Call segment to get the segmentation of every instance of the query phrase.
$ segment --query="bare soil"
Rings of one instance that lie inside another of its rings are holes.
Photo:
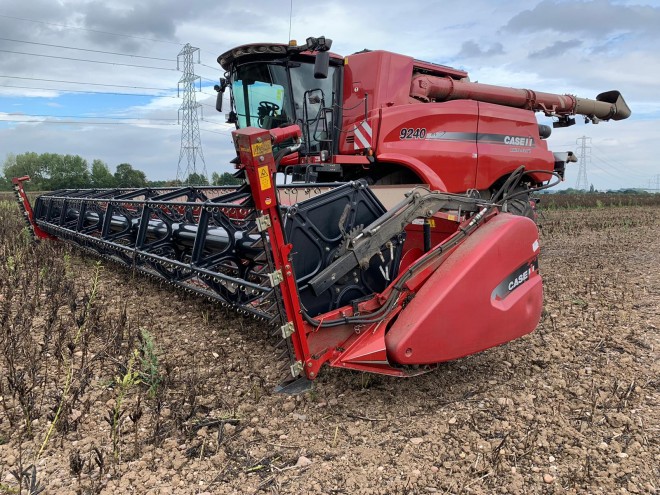
[[[20,283],[23,304],[2,285],[4,357],[0,364],[0,493],[19,493],[15,477],[22,472],[45,488],[44,493],[142,493],[423,494],[427,493],[594,494],[658,493],[660,485],[660,388],[658,359],[660,315],[660,208],[639,206],[544,212],[542,219],[542,273],[545,289],[545,311],[538,329],[530,335],[494,349],[443,365],[431,373],[407,380],[324,368],[311,393],[295,397],[272,393],[280,377],[275,349],[264,340],[264,326],[108,264],[101,269],[98,292],[93,291],[95,260],[63,246],[37,248],[26,260],[48,259],[46,268],[63,270],[63,279],[52,286],[43,273],[40,292],[34,295],[26,281]],[[20,393],[8,383],[10,360],[34,394],[28,418]],[[16,343],[14,360],[7,356],[9,333],[27,322],[35,344]],[[17,263],[35,275],[45,267],[22,265],[5,237],[1,263]],[[140,328],[151,336],[158,361],[149,375],[149,354]],[[140,383],[121,386],[117,380],[138,369]],[[44,441],[60,405],[58,428]],[[31,317],[21,316],[20,305],[30,302]],[[69,294],[69,299],[58,300],[57,287]],[[54,335],[43,341],[50,324]],[[61,301],[55,310],[48,299]],[[150,380],[158,386],[149,392]]]

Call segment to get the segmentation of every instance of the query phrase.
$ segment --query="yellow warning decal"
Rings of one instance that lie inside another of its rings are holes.
[[[272,146],[270,140],[267,140],[260,143],[256,143],[252,144],[252,156],[257,157],[268,153],[272,153]]]
[[[271,189],[271,179],[268,166],[263,166],[258,168],[258,172],[259,176],[261,190]]]

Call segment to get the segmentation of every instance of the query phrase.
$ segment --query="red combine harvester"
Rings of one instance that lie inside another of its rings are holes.
[[[222,93],[231,88],[231,108],[227,120],[241,128],[252,126],[268,129],[295,123],[304,131],[301,148],[281,161],[282,170],[291,171],[294,179],[309,182],[367,178],[373,184],[428,184],[431,189],[452,192],[478,191],[483,199],[489,199],[519,165],[526,167],[519,189],[536,187],[548,181],[553,170],[563,176],[566,161],[571,160],[571,155],[550,153],[545,140],[553,129],[537,123],[534,112],[556,118],[555,127],[566,127],[575,123],[574,114],[583,115],[587,121],[627,119],[631,112],[618,91],[603,92],[594,100],[469,82],[468,74],[464,71],[385,51],[363,51],[344,58],[329,52],[332,41],[324,38],[309,38],[304,46],[257,44],[240,46],[224,53],[217,60],[227,72],[215,89],[220,93],[216,107],[222,109]]]
[[[33,209],[22,187],[26,177],[14,180],[15,191],[36,237],[64,239],[88,251],[268,322],[287,358],[289,378],[280,389],[291,393],[306,389],[323,365],[407,377],[430,370],[435,364],[484,350],[531,332],[537,325],[542,311],[542,283],[538,271],[539,241],[528,194],[561,178],[570,155],[552,155],[544,141],[551,129],[536,124],[535,110],[557,117],[558,127],[573,124],[572,114],[580,114],[592,121],[625,118],[631,114],[619,92],[609,91],[592,100],[470,83],[462,71],[387,52],[362,52],[343,59],[328,52],[331,40],[310,38],[304,47],[280,45],[248,45],[226,52],[218,61],[228,72],[217,87],[219,111],[225,89],[231,87],[230,121],[238,125],[234,135],[237,175],[246,179],[242,186],[83,190],[62,190],[38,196]],[[277,184],[277,173],[293,178],[291,183]]]

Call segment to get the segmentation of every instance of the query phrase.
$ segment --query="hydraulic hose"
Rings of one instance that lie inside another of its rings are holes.
[[[369,324],[381,322],[392,309],[398,300],[403,290],[405,283],[421,269],[428,264],[435,261],[449,250],[457,245],[472,233],[488,214],[496,205],[489,204],[472,217],[465,227],[459,227],[459,230],[448,240],[434,249],[427,255],[413,263],[399,279],[392,289],[385,303],[378,309],[366,317],[357,316],[345,317],[329,321],[317,320],[311,317],[303,310],[302,315],[306,322],[315,327],[331,327],[340,326],[346,324]]]

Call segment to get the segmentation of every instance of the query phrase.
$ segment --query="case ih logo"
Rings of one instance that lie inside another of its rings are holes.
[[[529,147],[534,146],[534,139],[530,137],[504,136],[504,144],[508,145],[525,146]]]
[[[538,258],[534,258],[531,262],[524,264],[512,273],[495,288],[491,294],[491,298],[497,300],[503,300],[513,291],[518,287],[528,281],[532,277],[533,273],[538,271]]]
[[[509,146],[513,146],[525,148],[531,148],[535,147],[535,141],[533,137],[527,136],[520,136],[496,134],[478,133],[477,136],[477,142],[480,143],[496,144]]]
[[[354,141],[354,149],[356,150],[368,148],[372,148],[372,130],[367,120],[355,125],[353,130],[355,138]]]

